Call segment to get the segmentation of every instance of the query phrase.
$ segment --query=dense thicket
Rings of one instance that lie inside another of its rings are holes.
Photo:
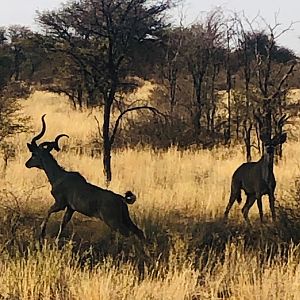
[[[171,1],[124,0],[81,0],[68,2],[55,10],[38,13],[39,33],[34,33],[26,28],[16,26],[2,29],[0,33],[1,95],[12,82],[67,95],[76,109],[97,106],[103,107],[103,123],[101,128],[104,169],[108,182],[111,178],[111,151],[113,146],[132,146],[138,144],[145,144],[160,148],[175,145],[186,147],[194,144],[206,147],[221,143],[228,144],[234,141],[241,141],[245,143],[247,159],[251,160],[252,145],[260,147],[257,124],[264,124],[270,137],[275,133],[282,131],[287,119],[295,111],[286,99],[289,89],[299,87],[296,55],[289,49],[278,44],[278,37],[291,28],[280,29],[279,23],[272,26],[258,18],[252,23],[236,16],[225,16],[219,10],[208,13],[205,18],[190,26],[168,24],[166,14],[171,7]],[[149,102],[136,100],[128,101],[126,95],[139,87],[140,79],[150,80],[157,85]],[[139,117],[133,121],[121,122],[130,111],[135,111]],[[112,112],[116,113],[116,122],[111,119]]]

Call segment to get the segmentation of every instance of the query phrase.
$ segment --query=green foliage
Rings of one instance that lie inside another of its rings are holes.
[[[22,116],[20,112],[21,109],[20,104],[17,100],[24,97],[24,96],[29,94],[28,86],[24,85],[19,82],[9,82],[2,90],[0,93],[0,145],[4,139],[17,133],[22,132],[28,128],[24,125],[28,119],[28,118]]]
[[[6,153],[8,148],[6,140],[13,135],[28,129],[26,125],[28,118],[22,116],[20,112],[20,105],[17,100],[21,98],[26,98],[30,93],[30,87],[26,82],[14,79],[20,76],[20,67],[22,63],[19,56],[16,55],[15,50],[19,46],[18,55],[22,52],[19,44],[17,47],[17,45],[20,41],[21,32],[28,32],[23,28],[21,29],[15,26],[16,27],[11,27],[7,30],[1,28],[2,42],[0,45],[0,144],[1,150]]]
[[[135,75],[133,71],[137,54],[144,52],[136,49],[155,49],[153,40],[158,39],[161,29],[165,25],[161,17],[164,11],[168,8],[168,4],[163,2],[152,3],[149,7],[147,1],[142,0],[128,1],[103,1],[102,3],[88,0],[82,0],[78,2],[72,2],[64,6],[60,10],[41,13],[38,20],[45,32],[44,40],[41,41],[44,48],[54,53],[56,58],[62,57],[65,63],[58,66],[56,74],[60,78],[54,83],[52,90],[60,91],[70,95],[78,93],[82,94],[83,100],[87,105],[103,104],[112,93],[121,89],[124,93],[125,79],[128,75]],[[79,100],[75,95],[75,100]]]

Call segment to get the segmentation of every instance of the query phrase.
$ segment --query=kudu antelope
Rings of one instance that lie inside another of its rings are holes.
[[[269,203],[273,221],[276,221],[275,206],[275,197],[274,193],[276,185],[276,182],[273,170],[274,158],[274,151],[276,146],[282,144],[286,141],[287,135],[286,133],[281,133],[277,134],[271,139],[262,133],[260,137],[263,143],[264,149],[264,153],[259,161],[243,163],[234,173],[232,177],[230,198],[223,217],[227,220],[229,212],[236,200],[240,204],[242,200],[241,194],[241,190],[244,190],[246,197],[246,202],[242,209],[242,212],[245,220],[249,225],[250,223],[248,216],[249,211],[255,202],[256,199],[261,222],[263,222],[262,195],[268,195],[269,199]]]
[[[37,145],[37,141],[42,138],[46,130],[45,115],[42,115],[42,129],[40,133],[32,139],[31,143],[27,144],[29,150],[32,154],[31,158],[25,164],[27,168],[35,167],[44,170],[52,187],[51,193],[55,200],[55,203],[50,208],[41,226],[40,238],[44,238],[48,220],[51,214],[65,209],[65,213],[57,236],[57,242],[63,230],[72,217],[73,213],[76,211],[90,217],[95,217],[100,219],[106,223],[111,229],[118,231],[125,236],[129,236],[130,232],[134,234],[141,240],[145,239],[143,232],[134,224],[130,217],[127,204],[133,204],[137,198],[132,192],[128,191],[122,196],[113,192],[88,183],[84,177],[79,172],[70,172],[63,169],[52,156],[51,150],[55,149],[56,151],[60,150],[58,143],[59,139],[63,137],[69,137],[64,134],[58,135],[53,142],[46,141]]]

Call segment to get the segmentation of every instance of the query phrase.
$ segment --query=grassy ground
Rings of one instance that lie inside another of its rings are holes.
[[[144,246],[134,236],[126,239],[113,232],[98,220],[92,220],[76,214],[64,233],[64,238],[58,247],[54,242],[62,214],[58,213],[49,220],[46,243],[41,247],[37,242],[38,229],[43,217],[53,200],[50,194],[50,187],[42,171],[25,168],[24,163],[30,156],[25,143],[33,137],[31,133],[21,135],[15,138],[16,158],[10,161],[4,175],[0,180],[0,299],[202,299],[300,299],[300,227],[299,182],[300,150],[296,129],[293,136],[284,147],[284,158],[275,168],[277,183],[277,208],[278,220],[275,224],[271,222],[267,199],[262,203],[268,222],[262,226],[258,220],[257,206],[253,207],[249,214],[254,228],[249,228],[244,224],[238,204],[233,207],[227,225],[221,219],[228,200],[231,174],[244,158],[241,147],[236,148],[181,152],[174,149],[159,153],[147,149],[123,150],[113,154],[113,179],[110,189],[123,194],[128,188],[137,194],[138,201],[129,208],[133,219],[145,232],[148,242]],[[101,158],[92,157],[83,151],[76,151],[80,143],[87,144],[98,133],[94,117],[98,112],[74,112],[66,103],[64,99],[47,94],[37,93],[24,104],[24,113],[32,116],[33,132],[39,131],[41,114],[47,113],[47,124],[49,129],[45,138],[51,139],[63,131],[72,137],[63,142],[67,147],[54,157],[67,169],[79,171],[92,183],[104,186],[104,179],[102,175]]]

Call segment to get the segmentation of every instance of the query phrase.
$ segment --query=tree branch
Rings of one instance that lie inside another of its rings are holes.
[[[281,88],[284,83],[292,72],[293,72],[294,68],[296,65],[296,63],[295,63],[293,64],[292,64],[290,68],[287,72],[282,78],[278,86],[276,91],[271,97],[271,99],[273,99],[278,96],[281,92]]]
[[[97,124],[97,128],[99,136],[99,137],[103,139],[103,135],[102,135],[100,123],[97,117],[95,115],[94,117]]]
[[[142,110],[144,109],[149,110],[154,114],[156,114],[162,116],[165,120],[166,118],[166,116],[157,109],[153,107],[150,107],[146,105],[142,106],[140,106],[128,108],[121,113],[116,120],[111,137],[110,138],[110,144],[112,145],[114,142],[120,122],[124,116],[126,114],[133,111]]]

